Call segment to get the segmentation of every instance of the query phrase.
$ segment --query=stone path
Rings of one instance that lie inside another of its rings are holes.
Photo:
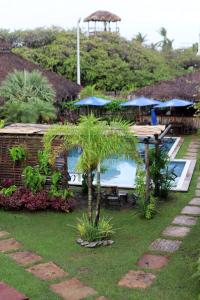
[[[28,298],[23,294],[19,292],[13,288],[6,284],[2,282],[0,282],[0,300],[26,300],[30,299]]]
[[[56,279],[61,281],[55,284],[50,284],[51,291],[53,291],[65,300],[79,300],[87,298],[85,297],[96,295],[97,293],[94,289],[83,284],[82,282],[75,278],[70,279],[66,280],[66,277],[69,277],[69,274],[62,269],[53,262],[42,262],[43,258],[35,253],[34,252],[23,250],[22,252],[23,245],[13,238],[12,239],[7,231],[0,231],[0,251],[12,259],[17,263],[25,267],[29,267],[25,270],[31,273],[35,276],[42,280],[50,281]],[[26,296],[20,293],[13,288],[3,283],[0,283],[0,300],[23,300],[28,299]],[[100,296],[95,300],[108,300],[104,296]]]
[[[174,218],[172,222],[162,233],[163,238],[159,238],[152,242],[149,247],[150,253],[146,253],[141,257],[137,263],[137,266],[145,269],[152,270],[159,269],[163,267],[167,264],[169,260],[169,256],[166,254],[171,254],[177,251],[181,245],[183,238],[189,234],[191,227],[195,225],[197,221],[197,217],[200,216],[200,177],[198,177],[195,194],[195,198],[191,199],[189,203],[182,210],[179,215]],[[122,287],[135,288],[147,288],[153,283],[156,278],[156,275],[152,273],[142,271],[130,270],[117,284]],[[200,148],[200,141],[192,140],[188,148],[187,154],[183,157],[186,159],[196,159]],[[161,252],[164,255],[160,255]]]
[[[200,149],[200,141],[196,140],[197,139],[193,139],[190,143],[188,148],[187,151],[186,155],[182,158],[184,159],[188,159],[193,160],[197,159],[197,156]]]

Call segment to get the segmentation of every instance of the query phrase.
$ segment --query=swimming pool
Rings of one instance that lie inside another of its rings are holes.
[[[133,188],[134,186],[137,168],[136,162],[130,159],[126,159],[125,157],[120,157],[120,158],[116,156],[109,159],[104,160],[102,164],[103,171],[101,174],[101,185],[106,187],[113,186],[117,186],[121,188]],[[76,172],[76,165],[79,157],[81,153],[81,149],[77,148],[73,148],[75,149],[71,150],[68,156],[68,163],[69,173],[71,177],[71,181],[69,183],[73,185],[82,185],[82,174]],[[184,170],[186,166],[186,161],[175,160],[170,162],[169,167],[176,175],[176,179],[174,183],[174,187],[178,186],[181,177]],[[164,142],[161,146],[168,154],[177,143],[177,138],[173,138],[164,138]],[[144,144],[138,144],[138,150],[142,156],[144,152]],[[96,178],[94,178],[94,185],[96,182]]]

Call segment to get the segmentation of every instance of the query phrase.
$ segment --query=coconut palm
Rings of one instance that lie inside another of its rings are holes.
[[[168,51],[172,50],[173,42],[175,40],[170,40],[167,36],[167,30],[163,27],[161,27],[159,31],[159,33],[163,39],[160,41],[156,43],[157,48],[158,47],[161,47],[162,51],[168,52]]]
[[[4,100],[4,104],[1,109],[1,113],[3,117],[7,120],[11,122],[48,122],[55,118],[55,113],[56,111],[53,105],[55,98],[55,92],[53,88],[50,84],[47,78],[43,76],[40,72],[36,70],[30,73],[26,71],[23,72],[19,71],[15,71],[8,76],[0,88],[0,95]]]
[[[139,33],[135,36],[134,40],[141,44],[145,43],[146,41],[147,35],[143,35],[141,32],[137,32]]]

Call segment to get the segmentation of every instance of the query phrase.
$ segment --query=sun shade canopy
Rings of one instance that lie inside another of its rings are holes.
[[[74,105],[79,106],[103,106],[108,104],[112,101],[110,100],[106,100],[101,98],[93,97],[90,97],[83,99],[75,103]]]
[[[168,101],[160,104],[156,106],[156,108],[175,107],[182,107],[186,106],[193,105],[193,102],[185,100],[177,99],[172,99]]]
[[[121,106],[136,106],[140,107],[145,106],[157,105],[161,104],[161,102],[157,100],[147,98],[143,97],[138,97],[140,98],[136,98],[127,102],[121,104]]]

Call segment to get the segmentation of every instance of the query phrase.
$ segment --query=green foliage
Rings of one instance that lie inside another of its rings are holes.
[[[13,147],[9,149],[9,153],[13,161],[15,162],[24,160],[26,156],[26,152],[23,146],[21,145],[17,145],[19,146],[13,146]]]
[[[40,174],[39,169],[40,168],[34,168],[30,166],[28,166],[23,170],[24,182],[25,186],[33,192],[35,193],[36,192],[44,187],[46,180],[46,176]]]
[[[0,128],[3,128],[5,125],[5,120],[0,120]]]
[[[17,188],[16,185],[12,185],[6,188],[2,188],[0,191],[0,193],[1,193],[6,196],[10,196],[15,192]]]
[[[175,76],[188,72],[188,67],[183,64],[184,61],[200,61],[196,57],[196,50],[189,48],[185,50],[177,51],[172,48],[173,40],[168,38],[166,28],[159,31],[163,39],[154,45],[142,45],[145,40],[145,36],[140,33],[131,42],[117,34],[107,32],[98,34],[98,36],[87,36],[81,32],[80,38],[81,58],[81,81],[83,86],[95,86],[96,90],[109,91],[122,91],[129,90],[131,85],[134,85],[134,89],[155,83],[161,80],[171,79]],[[23,56],[32,62],[36,62],[45,68],[56,72],[74,81],[76,80],[76,32],[50,28],[48,34],[48,29],[42,34],[37,32],[37,30],[25,33],[30,35],[30,40],[33,40],[33,35],[44,36],[54,36],[49,40],[43,37],[43,41],[39,38],[41,45],[36,46],[35,44],[25,43],[25,47],[15,48],[15,52]],[[22,38],[24,33],[20,32]]]
[[[65,200],[70,197],[74,195],[73,194],[69,189],[63,189],[59,188],[59,184],[61,183],[62,175],[60,172],[53,172],[53,174],[51,176],[51,185],[49,193],[52,197],[59,197]]]
[[[109,239],[114,233],[113,226],[111,223],[111,219],[104,217],[101,219],[100,220],[98,226],[95,226],[93,223],[89,222],[89,221],[86,215],[83,215],[82,218],[78,219],[78,224],[77,222],[76,229],[77,231],[79,236],[84,240],[90,242],[101,240]]]
[[[49,154],[45,151],[38,151],[38,155],[39,169],[40,173],[41,173],[47,176],[49,174],[50,170],[49,158]]]
[[[153,181],[155,190],[155,196],[162,198],[167,198],[170,190],[175,180],[176,176],[173,170],[169,169],[169,163],[170,161],[168,156],[166,152],[161,148],[159,148],[156,155],[155,149],[150,150],[150,171],[151,177]]]
[[[47,122],[55,118],[55,109],[53,105],[55,98],[55,92],[49,82],[47,78],[42,75],[39,71],[33,71],[30,73],[26,71],[23,72],[19,71],[15,71],[12,73],[10,73],[0,88],[0,96],[4,99],[5,103],[2,107],[0,112],[3,117],[9,122],[39,123],[43,122]]]
[[[151,191],[150,194],[150,200],[146,199],[146,183],[145,181],[146,173],[143,167],[141,166],[139,166],[137,171],[136,182],[135,190],[137,197],[137,201],[141,214],[148,220],[152,219],[156,212],[156,200]]]

